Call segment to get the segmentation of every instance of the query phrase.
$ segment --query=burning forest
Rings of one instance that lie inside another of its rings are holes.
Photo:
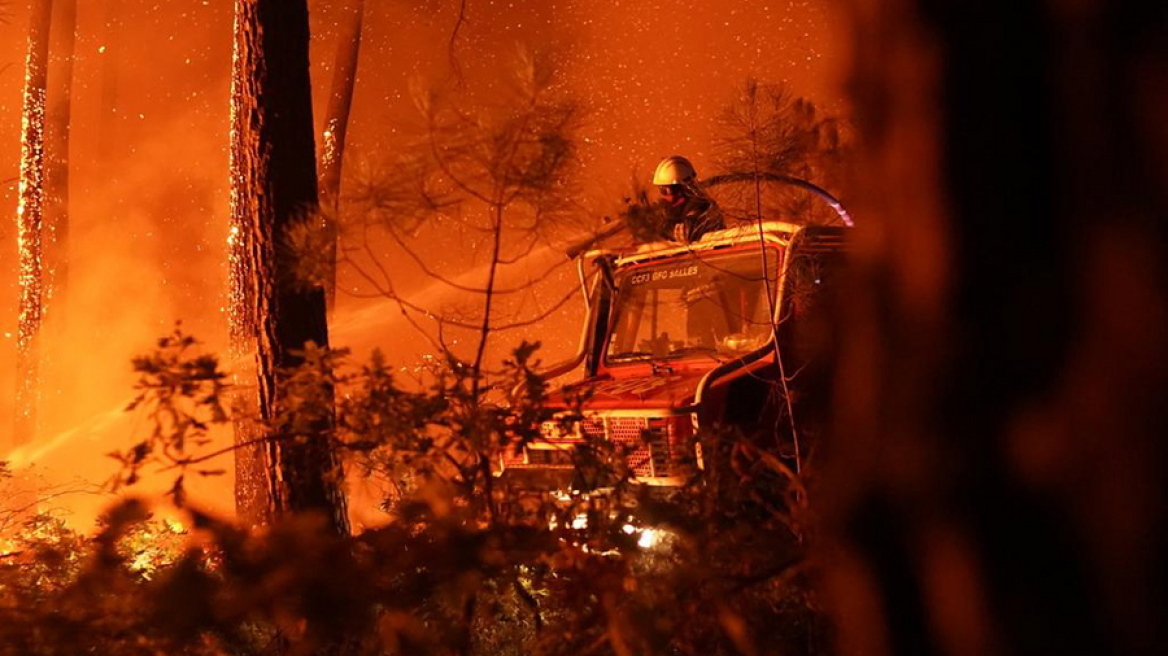
[[[0,234],[0,610],[0,654],[331,655],[761,655],[1103,653],[1157,656],[1168,646],[1163,551],[1168,535],[1163,398],[1168,391],[1166,206],[1168,17],[1139,3],[746,2],[249,0],[148,3],[141,0],[0,0],[0,206],[10,218]]]

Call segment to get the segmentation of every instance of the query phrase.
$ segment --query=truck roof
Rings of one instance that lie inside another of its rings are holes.
[[[619,267],[666,258],[676,255],[698,251],[711,251],[736,246],[758,244],[760,229],[759,223],[742,223],[733,227],[707,233],[698,240],[687,244],[669,241],[659,241],[642,244],[634,249],[618,253],[615,265]],[[789,245],[798,232],[812,228],[818,232],[821,228],[768,219],[761,224],[762,237],[766,242],[785,246]],[[845,228],[832,227],[821,229],[841,233]],[[604,251],[592,251],[585,257],[593,257],[604,253]]]

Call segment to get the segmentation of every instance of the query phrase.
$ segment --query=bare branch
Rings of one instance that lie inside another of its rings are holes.
[[[6,493],[4,496],[11,502],[17,500],[15,505],[7,505],[0,509],[0,534],[6,533],[17,524],[32,514],[39,512],[44,513],[43,508],[52,501],[79,494],[97,494],[100,490],[99,486],[80,481],[68,483],[49,485],[31,490],[27,495]]]
[[[456,43],[461,29],[466,20],[466,13],[467,5],[466,0],[459,0],[459,7],[456,21],[449,38],[447,50],[448,58],[451,68],[452,73],[461,86],[464,82],[461,66],[457,58],[456,47]]]
[[[538,284],[540,280],[536,278],[518,286],[500,289],[465,285],[443,275],[430,266],[426,262],[403,238],[398,232],[391,227],[386,231],[407,256],[429,277],[457,290],[475,294],[486,294],[490,293],[504,295],[517,293],[528,290]],[[536,241],[534,237],[530,244],[516,257],[509,259],[499,258],[499,264],[513,264],[532,252]],[[561,267],[569,261],[565,259],[555,264],[544,272],[544,276]]]

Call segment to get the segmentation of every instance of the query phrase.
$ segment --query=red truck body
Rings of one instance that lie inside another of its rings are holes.
[[[603,440],[620,447],[635,480],[647,485],[681,485],[703,462],[696,437],[700,431],[734,432],[795,458],[817,431],[831,368],[835,324],[829,295],[842,267],[847,228],[803,226],[773,221],[710,233],[694,244],[652,243],[626,253],[591,252],[583,257],[600,268],[589,294],[587,319],[578,356],[544,374],[557,388],[548,401],[560,416],[541,426],[541,438],[502,458],[500,470],[511,475],[570,473],[573,468],[572,450],[586,440]]]

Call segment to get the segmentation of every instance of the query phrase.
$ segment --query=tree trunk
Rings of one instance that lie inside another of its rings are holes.
[[[45,201],[45,125],[47,70],[52,9],[52,0],[34,0],[31,11],[22,108],[23,123],[19,197],[17,213],[19,264],[19,316],[17,342],[16,416],[13,436],[16,444],[26,443],[35,437],[37,426],[37,406],[39,395],[39,345],[44,297],[43,228]]]
[[[885,3],[852,2],[857,52],[853,86],[866,154],[857,165],[865,184],[857,208],[858,284],[845,322],[851,333],[841,354],[838,420],[824,491],[838,551],[832,585],[842,624],[842,654],[1168,654],[1168,580],[1162,560],[1168,548],[1168,435],[1164,399],[1168,397],[1168,135],[1162,125],[1168,109],[1168,16],[1162,7],[1132,1],[941,3],[893,0]]]
[[[288,232],[314,214],[318,202],[308,57],[308,14],[306,0],[237,0],[235,20],[235,67],[232,92],[232,277],[233,339],[237,351],[254,353],[255,402],[261,422],[270,425],[277,416],[284,392],[275,379],[279,370],[299,365],[303,358],[292,353],[311,341],[321,346],[328,346],[324,291],[295,279],[296,254],[288,245]],[[243,518],[257,521],[286,513],[314,511],[323,514],[337,533],[347,533],[347,520],[339,483],[339,462],[328,441],[327,424],[315,426],[306,439],[293,440],[281,433],[264,443],[264,462],[256,449],[244,449],[237,454],[238,507]],[[245,442],[255,435],[246,431],[236,439]],[[262,472],[264,485],[253,477]]]
[[[52,59],[46,132],[47,160],[45,209],[46,307],[59,317],[66,290],[68,273],[69,200],[69,158],[73,74],[76,43],[77,0],[54,0],[52,17]]]
[[[334,307],[336,290],[336,221],[339,210],[343,160],[360,50],[364,9],[364,0],[349,0],[341,4],[340,30],[337,35],[332,84],[322,138],[320,185],[326,234],[330,235],[329,271],[326,283],[327,302],[330,309]]]
[[[70,135],[72,116],[72,88],[76,39],[77,0],[57,0],[53,3],[45,143],[46,166],[43,241],[43,266],[44,272],[43,299],[44,341],[48,346],[42,350],[41,402],[48,407],[58,407],[78,391],[68,387],[73,376],[63,375],[72,363],[62,361],[55,346],[67,334],[66,317],[69,269]],[[59,428],[46,419],[41,426],[42,431],[52,431]]]
[[[101,111],[99,125],[97,160],[101,162],[117,162],[126,154],[124,122],[122,116],[118,111],[121,82],[121,45],[124,41],[125,30],[122,20],[122,0],[103,0],[102,45],[99,49],[100,61],[100,104]]]

